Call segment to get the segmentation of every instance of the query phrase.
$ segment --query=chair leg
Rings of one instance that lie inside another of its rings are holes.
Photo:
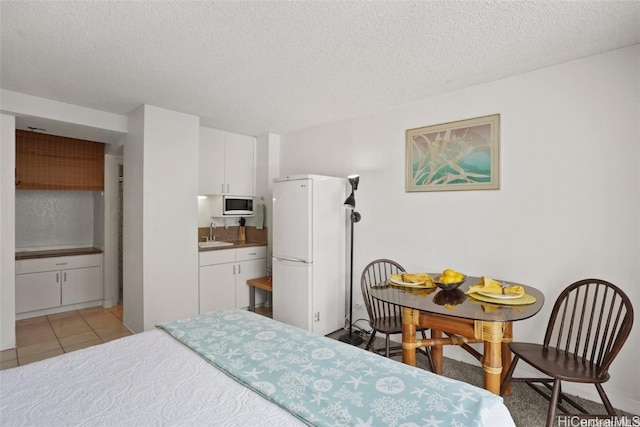
[[[552,427],[554,423],[554,419],[559,396],[560,392],[561,382],[559,379],[554,379],[554,384],[551,397],[548,411],[546,427]]]
[[[428,360],[431,372],[435,372],[435,370],[433,360],[431,354],[430,348],[431,347],[427,346],[424,348],[424,352]],[[421,332],[423,339],[427,340],[426,334],[424,328]]]
[[[385,357],[389,358],[390,356],[390,336],[391,335],[387,334],[385,336]]]
[[[613,407],[601,384],[599,383],[595,383],[595,386],[608,413],[608,414],[613,416],[616,415]]]
[[[558,396],[558,404],[562,404],[563,402],[563,398],[562,387],[560,384],[560,390]]]
[[[435,373],[435,366],[432,358],[430,346],[426,348],[426,353],[428,360],[431,372]]]
[[[372,330],[371,336],[370,337],[365,347],[366,352],[367,351],[371,348],[372,344],[374,341],[376,333],[376,330]]]
[[[519,355],[514,355],[513,359],[511,362],[510,366],[505,375],[502,381],[500,391],[500,395],[503,396],[508,385],[511,380],[514,371],[517,363],[519,359]]]

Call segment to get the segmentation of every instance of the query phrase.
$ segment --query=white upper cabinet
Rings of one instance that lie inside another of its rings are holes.
[[[225,166],[226,194],[245,196],[254,196],[254,160],[255,138],[250,136],[230,133],[226,133],[225,144]]]
[[[254,162],[255,138],[250,136],[231,133],[211,128],[200,127],[199,162],[199,195],[227,194],[231,195],[254,196],[254,174],[255,166]]]
[[[216,194],[221,194],[221,189],[223,188],[225,179],[225,132],[217,129],[200,127],[199,156],[199,195]]]

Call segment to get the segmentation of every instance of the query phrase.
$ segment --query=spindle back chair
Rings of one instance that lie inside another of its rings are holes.
[[[511,343],[509,347],[515,357],[502,383],[501,392],[503,394],[509,381],[525,382],[550,402],[547,418],[547,426],[553,425],[556,407],[560,408],[565,414],[570,412],[561,404],[564,400],[584,414],[588,414],[585,409],[562,393],[561,386],[562,381],[594,384],[610,416],[616,414],[602,386],[609,378],[608,369],[628,338],[633,322],[633,308],[630,300],[624,292],[616,286],[604,280],[598,279],[584,279],[569,285],[558,297],[553,308],[542,345],[529,343]],[[551,378],[512,378],[517,363],[521,359]],[[541,383],[552,392],[550,396],[533,383]]]
[[[385,340],[384,355],[387,357],[402,351],[402,346],[390,346],[390,335],[402,333],[402,318],[401,320],[402,307],[397,305],[393,304],[373,298],[370,293],[371,286],[385,285],[392,274],[400,274],[405,272],[404,268],[396,262],[388,259],[376,259],[368,264],[363,270],[361,277],[361,288],[366,309],[369,316],[369,324],[372,329],[370,337],[365,347],[365,350],[373,349],[376,353],[381,353],[383,349],[373,347],[374,340],[377,332],[385,334]],[[430,351],[429,349],[418,349],[427,356],[432,371],[433,369],[433,364]],[[416,329],[421,332],[422,337],[426,339],[425,331],[424,327]]]

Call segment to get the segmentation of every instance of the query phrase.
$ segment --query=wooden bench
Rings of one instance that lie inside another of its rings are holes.
[[[267,297],[269,301],[271,296],[272,290],[272,276],[266,276],[264,277],[256,278],[247,280],[247,283],[250,287],[250,301],[249,310],[255,312],[255,292],[256,288],[268,291],[269,293]]]

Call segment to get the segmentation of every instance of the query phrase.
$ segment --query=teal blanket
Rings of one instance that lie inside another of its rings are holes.
[[[251,312],[238,310],[224,310],[157,325],[234,379],[290,412],[309,425],[324,426],[460,426],[482,425],[492,410],[507,411],[502,404],[502,398],[477,387],[444,377],[385,358],[373,353],[269,319]]]

